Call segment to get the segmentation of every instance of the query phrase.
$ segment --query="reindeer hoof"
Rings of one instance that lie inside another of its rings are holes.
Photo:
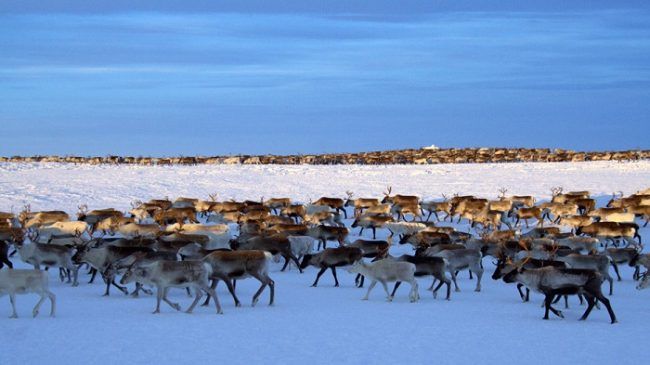
[[[19,317],[15,314],[13,315],[12,315],[8,318],[12,319],[16,319]]]
[[[192,314],[192,311],[188,309],[188,310],[185,311],[186,314]]]
[[[156,310],[151,313],[153,314],[158,314],[161,312],[158,310]]]
[[[37,316],[39,313],[39,311],[35,310],[33,312],[33,318],[37,317]]]
[[[178,311],[182,310],[181,309],[181,306],[180,305],[175,303],[173,306],[173,308],[177,310]]]
[[[559,317],[564,319],[565,318],[562,312],[563,311],[558,311],[558,315]]]

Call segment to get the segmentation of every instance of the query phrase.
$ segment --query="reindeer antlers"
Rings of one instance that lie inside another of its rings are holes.
[[[505,198],[505,195],[508,190],[507,188],[503,187],[502,187],[498,189],[499,194],[500,192],[500,197],[503,198]]]
[[[551,188],[552,196],[556,196],[559,195],[563,192],[563,188],[559,186],[557,187],[553,187]]]
[[[83,205],[79,205],[78,208],[80,214],[84,214],[87,213],[88,209],[88,208],[87,204],[81,204]]]
[[[392,186],[388,186],[387,189],[387,191],[383,194],[387,195],[390,195],[392,191]]]
[[[214,193],[212,194],[208,194],[209,197],[212,202],[216,202],[218,197],[218,193]]]
[[[353,192],[348,190],[347,192],[346,190],[346,193],[348,197],[348,198],[352,198],[353,194],[354,196]]]

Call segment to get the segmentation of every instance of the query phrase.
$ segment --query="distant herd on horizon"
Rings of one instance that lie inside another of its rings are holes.
[[[496,163],[519,162],[572,162],[595,161],[633,161],[650,159],[650,150],[600,151],[583,152],[561,149],[537,148],[449,148],[443,149],[432,146],[418,149],[409,149],[351,153],[311,154],[291,155],[269,155],[195,156],[161,157],[109,156],[98,157],[66,156],[22,156],[0,157],[0,162],[32,163],[39,162],[85,164],[99,165],[104,164],[121,164],[150,166],[155,165],[242,164],[248,165],[265,164],[298,164],[321,165],[354,164],[370,165],[391,164],[440,164],[463,163]]]
[[[167,198],[133,202],[127,213],[111,208],[89,210],[87,206],[81,205],[74,221],[65,211],[35,211],[27,204],[20,213],[0,212],[0,295],[9,295],[13,318],[17,317],[16,294],[35,293],[41,297],[31,313],[36,317],[42,303],[49,298],[53,317],[56,310],[56,296],[49,290],[47,268],[58,268],[60,279],[77,286],[80,267],[88,266],[91,284],[99,272],[105,284],[105,295],[109,295],[111,285],[128,295],[127,283],[136,283],[131,295],[153,294],[146,286],[157,288],[155,313],[159,313],[162,300],[176,311],[181,307],[166,296],[170,288],[182,288],[195,299],[186,311],[190,314],[206,293],[205,306],[212,298],[217,313],[223,313],[215,288],[223,280],[237,307],[242,304],[236,294],[236,281],[253,276],[261,285],[251,300],[254,307],[265,289],[269,287],[269,305],[274,304],[275,282],[269,275],[269,262],[284,259],[283,271],[293,262],[301,272],[311,265],[318,270],[313,286],[317,286],[322,275],[329,269],[338,287],[337,268],[344,267],[356,274],[355,285],[362,288],[365,278],[371,280],[364,301],[378,282],[382,286],[390,302],[402,282],[410,283],[409,300],[414,303],[420,299],[417,277],[432,277],[430,289],[435,299],[439,289],[446,284],[446,300],[451,299],[451,283],[458,292],[457,274],[469,270],[469,277],[476,280],[475,291],[480,292],[484,258],[490,257],[496,267],[492,279],[516,284],[521,299],[528,302],[530,290],[544,295],[544,319],[549,319],[549,312],[563,318],[563,313],[552,305],[563,298],[568,307],[567,295],[576,295],[588,304],[581,320],[587,319],[594,306],[604,305],[613,324],[617,319],[609,299],[601,291],[602,282],[607,281],[609,296],[613,293],[614,280],[609,271],[611,266],[620,281],[619,265],[627,264],[634,269],[633,279],[639,281],[637,289],[650,288],[650,254],[644,254],[640,226],[647,226],[650,219],[650,188],[631,194],[615,193],[604,206],[599,207],[588,191],[564,192],[561,187],[553,188],[551,201],[539,202],[532,196],[508,196],[505,188],[499,189],[499,197],[492,200],[456,194],[439,200],[423,201],[417,196],[394,194],[390,186],[381,198],[357,198],[349,190],[346,197],[324,197],[308,203],[298,203],[287,197],[244,201],[222,200],[214,193],[206,200],[182,197],[172,200]],[[404,244],[413,246],[413,255],[391,256],[391,248]],[[35,269],[14,269],[10,259],[15,256]],[[375,240],[377,229],[390,234],[386,240]],[[358,228],[359,239],[349,241],[352,230]],[[467,225],[467,232],[456,230],[461,222]],[[372,239],[363,238],[363,231],[372,232]],[[327,247],[328,242],[336,242],[336,247]],[[386,284],[395,282],[391,292]]]

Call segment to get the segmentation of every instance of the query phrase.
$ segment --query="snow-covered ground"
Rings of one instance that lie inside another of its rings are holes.
[[[376,287],[368,302],[360,300],[366,290],[354,288],[352,275],[339,269],[340,288],[334,288],[330,272],[325,273],[318,288],[310,288],[316,270],[279,272],[280,264],[273,264],[271,275],[276,283],[276,305],[268,308],[268,291],[255,309],[250,307],[250,299],[257,288],[256,280],[239,281],[237,291],[245,306],[236,309],[223,285],[217,290],[226,314],[216,315],[213,308],[200,307],[191,315],[176,312],[164,304],[161,315],[151,315],[156,301],[147,295],[134,299],[112,290],[111,297],[102,297],[103,284],[86,284],[88,277],[83,274],[78,288],[59,283],[52,272],[51,283],[58,300],[58,318],[48,318],[49,305],[46,301],[37,320],[29,318],[36,296],[18,296],[19,320],[9,320],[10,304],[5,296],[0,301],[0,364],[150,363],[155,364],[206,363],[431,363],[640,363],[646,360],[644,345],[650,323],[650,291],[635,291],[631,268],[622,268],[623,282],[616,282],[611,300],[620,323],[612,326],[605,310],[595,310],[586,322],[576,321],[584,310],[573,297],[563,319],[541,320],[540,296],[534,295],[531,303],[522,304],[514,286],[492,281],[493,263],[486,258],[482,292],[474,292],[475,280],[470,281],[466,272],[459,274],[462,292],[452,292],[452,300],[434,299],[426,289],[430,279],[420,279],[420,302],[408,303],[406,284],[401,288],[394,303],[386,303],[381,287]],[[190,196],[206,198],[208,193],[219,193],[220,198],[249,198],[289,196],[304,201],[324,195],[343,196],[347,189],[359,196],[378,196],[390,184],[394,193],[417,194],[426,198],[438,198],[441,193],[476,194],[493,198],[501,186],[509,189],[508,194],[533,194],[541,199],[548,198],[552,186],[563,186],[566,190],[590,190],[603,203],[612,192],[621,190],[627,194],[650,186],[650,161],[629,163],[570,163],[398,166],[192,166],[156,167],[35,164],[0,164],[0,211],[16,210],[30,202],[33,210],[64,209],[73,214],[81,203],[93,208],[113,207],[126,210],[131,200],[167,196]],[[182,290],[171,291],[171,297],[186,307],[191,301]],[[408,247],[393,247],[391,254],[409,252]],[[647,241],[650,229],[641,229],[641,234]]]
[[[78,204],[86,204],[91,208],[113,207],[126,210],[133,199],[188,196],[206,199],[210,193],[219,193],[219,199],[253,199],[288,196],[300,201],[316,200],[320,195],[345,197],[345,191],[350,190],[357,196],[381,196],[388,185],[392,185],[394,194],[415,194],[425,198],[441,199],[441,195],[456,193],[495,197],[501,187],[508,188],[508,194],[529,194],[548,199],[551,187],[562,186],[566,190],[590,190],[594,196],[607,195],[619,190],[629,194],[650,186],[650,161],[632,162],[532,163],[436,165],[421,166],[409,165],[371,166],[346,165],[330,166],[295,165],[228,165],[160,166],[155,167],[120,165],[116,166],[103,166],[60,164],[26,164],[0,163],[0,210],[20,210],[24,203],[31,203],[33,210],[62,209],[76,213]]]

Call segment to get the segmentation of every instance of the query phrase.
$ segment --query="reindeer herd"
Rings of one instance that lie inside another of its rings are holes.
[[[430,277],[434,299],[441,287],[446,284],[446,300],[451,299],[451,285],[460,292],[457,277],[463,270],[476,280],[475,291],[480,292],[484,269],[483,262],[489,255],[496,266],[492,279],[516,284],[522,300],[528,301],[530,290],[544,295],[545,320],[550,312],[562,318],[562,312],[552,306],[561,299],[574,294],[587,304],[582,320],[601,302],[606,308],[613,324],[617,320],[609,300],[601,291],[602,282],[608,281],[608,294],[612,296],[614,284],[611,267],[620,281],[619,265],[627,264],[635,269],[633,279],[639,281],[638,289],[650,287],[650,254],[644,254],[639,228],[650,220],[650,188],[628,196],[617,193],[601,208],[588,191],[563,192],[562,188],[553,188],[551,201],[538,202],[533,196],[507,196],[507,189],[500,189],[498,198],[491,200],[468,195],[443,196],[442,200],[426,201],[417,196],[393,194],[390,186],[382,198],[357,198],[348,190],[346,198],[326,197],[304,204],[285,198],[238,201],[220,200],[213,194],[207,201],[192,198],[160,199],[133,202],[130,211],[124,212],[112,208],[91,210],[81,205],[75,221],[65,211],[32,211],[28,204],[19,214],[0,212],[0,270],[0,295],[9,295],[12,306],[12,318],[17,316],[15,294],[36,293],[41,297],[32,313],[36,316],[42,303],[48,299],[51,303],[51,316],[55,316],[56,296],[48,289],[48,275],[40,269],[58,269],[60,280],[79,286],[79,271],[87,266],[91,284],[99,273],[105,284],[104,295],[109,296],[111,286],[128,295],[127,285],[134,284],[131,295],[153,294],[149,287],[156,287],[156,314],[162,302],[179,311],[181,306],[168,298],[170,288],[181,288],[195,298],[186,312],[192,312],[205,294],[204,306],[212,300],[217,313],[223,313],[216,289],[219,282],[224,282],[236,306],[242,306],[236,292],[236,281],[251,277],[261,283],[252,300],[253,307],[268,286],[270,306],[274,304],[275,282],[269,275],[271,262],[283,260],[282,272],[294,264],[300,273],[311,265],[318,270],[312,286],[316,286],[328,269],[338,287],[337,268],[347,267],[349,272],[356,274],[355,285],[362,288],[366,278],[370,280],[364,300],[368,299],[373,288],[380,282],[390,302],[402,282],[410,283],[409,301],[416,302],[420,298],[417,278]],[[394,256],[397,245],[412,245],[413,253]],[[12,269],[15,256],[35,269]],[[377,230],[384,230],[387,240],[376,240]],[[357,230],[358,240],[350,241],[351,232]],[[372,239],[363,237],[364,230],[372,231]],[[388,283],[395,283],[391,292]]]

